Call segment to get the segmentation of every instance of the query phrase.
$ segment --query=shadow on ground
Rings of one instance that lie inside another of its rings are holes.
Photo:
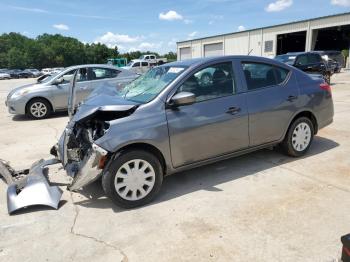
[[[162,188],[159,193],[158,197],[148,205],[153,205],[165,201],[179,197],[200,190],[205,190],[213,192],[223,191],[215,186],[226,182],[257,174],[257,173],[277,166],[299,160],[301,158],[293,158],[284,155],[277,150],[269,150],[265,149],[253,153],[197,168],[166,177],[163,182]],[[97,181],[78,192],[88,198],[74,203],[84,207],[101,209],[102,208],[110,208],[117,212],[122,212],[126,210],[118,207],[116,207],[105,195],[101,185],[101,181]],[[326,138],[316,136],[308,153],[302,159],[308,158],[325,152],[333,149],[340,144]]]

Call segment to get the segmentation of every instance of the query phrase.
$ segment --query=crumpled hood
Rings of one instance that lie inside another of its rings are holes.
[[[93,114],[99,111],[108,111],[119,112],[128,111],[132,109],[137,107],[139,104],[135,102],[129,101],[120,97],[116,95],[116,91],[107,88],[102,91],[96,92],[81,104],[72,119],[73,122],[79,122]]]

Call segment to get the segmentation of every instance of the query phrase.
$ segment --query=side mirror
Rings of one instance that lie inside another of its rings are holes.
[[[170,105],[173,106],[177,106],[190,105],[196,102],[196,98],[195,94],[194,94],[190,92],[181,92],[173,96],[170,102]]]
[[[56,79],[55,79],[52,84],[54,85],[58,85],[63,83],[64,81],[65,80],[61,77]]]

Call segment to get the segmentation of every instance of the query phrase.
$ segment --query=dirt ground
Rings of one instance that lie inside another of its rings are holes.
[[[64,188],[68,180],[59,166],[50,169],[50,181],[61,186],[64,191],[59,209],[55,210],[43,207],[28,208],[12,216],[7,214],[6,193],[7,186],[0,180],[0,261],[192,261],[338,261],[341,253],[340,237],[350,232],[350,72],[337,74],[332,80],[335,114],[334,123],[318,133],[309,152],[305,157],[297,159],[287,157],[275,151],[263,150],[233,159],[178,174],[166,178],[159,196],[151,205],[131,210],[124,210],[116,207],[105,196],[98,181],[76,193],[70,193]],[[36,160],[50,157],[49,149],[56,142],[68,120],[67,115],[62,113],[41,121],[34,121],[22,116],[9,115],[4,104],[7,93],[13,88],[34,80],[1,80],[0,85],[0,158],[8,160],[16,169],[27,168]]]

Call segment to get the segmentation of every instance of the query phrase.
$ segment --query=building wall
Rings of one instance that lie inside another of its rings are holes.
[[[337,26],[350,24],[350,13],[333,16],[282,25],[259,29],[223,35],[204,38],[196,40],[181,42],[177,44],[177,52],[179,58],[179,48],[184,47],[192,47],[192,58],[204,57],[204,45],[209,44],[223,42],[223,55],[247,55],[251,50],[250,55],[273,57],[277,51],[277,35],[302,31],[307,31],[305,51],[309,51],[312,50],[312,43],[314,42],[315,30],[313,35],[313,30],[317,29]],[[273,47],[271,52],[265,52],[264,45],[266,41],[273,41]]]

